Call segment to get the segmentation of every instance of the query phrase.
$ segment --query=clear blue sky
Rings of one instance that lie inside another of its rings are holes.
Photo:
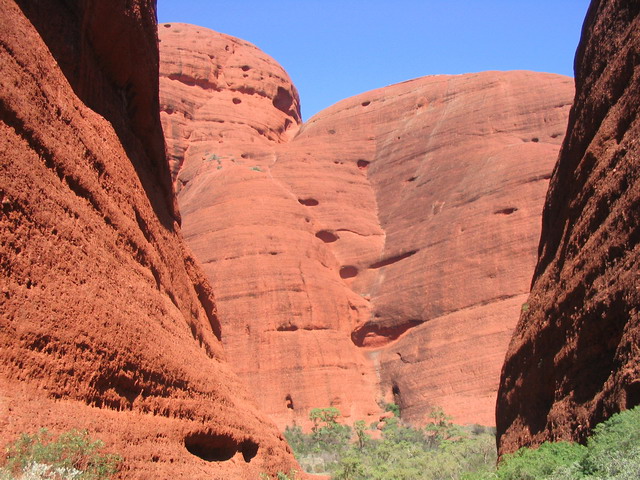
[[[430,74],[454,74],[493,70],[525,69],[573,76],[573,60],[589,0],[261,0],[158,0],[158,19],[160,23],[177,22],[196,24],[252,42],[280,63],[290,75],[300,94],[304,119],[340,100],[376,88]]]

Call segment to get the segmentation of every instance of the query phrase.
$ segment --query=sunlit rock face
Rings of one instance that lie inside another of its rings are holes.
[[[640,107],[640,71],[637,64],[640,47],[640,5],[636,2],[607,0],[592,2],[586,18],[581,41],[576,56],[576,95],[558,164],[552,176],[544,208],[539,254],[527,311],[523,313],[508,351],[500,386],[497,409],[500,453],[507,453],[526,445],[535,445],[547,440],[584,440],[594,426],[614,413],[640,404],[640,360],[639,277],[640,171],[638,167],[640,127],[637,114]]]
[[[304,422],[310,408],[336,405],[350,421],[377,416],[382,402],[397,402],[406,420],[421,423],[433,406],[441,406],[460,423],[494,424],[494,407],[500,368],[533,272],[544,195],[565,129],[573,92],[571,78],[523,71],[424,77],[366,93],[340,102],[300,125],[297,93],[283,69],[257,48],[237,39],[186,24],[161,24],[161,114],[182,216],[184,236],[215,288],[224,346],[240,376],[248,381],[262,408],[281,426]]]
[[[64,2],[0,0],[0,248],[0,446],[44,427],[57,434],[73,428],[86,429],[125,459],[119,479],[177,478],[256,479],[261,472],[289,471],[296,464],[286,444],[271,422],[262,415],[225,359],[211,286],[182,241],[159,116],[158,91],[158,56],[154,2],[141,0]]]

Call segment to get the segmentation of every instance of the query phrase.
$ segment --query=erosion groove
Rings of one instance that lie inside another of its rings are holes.
[[[388,258],[372,264],[367,268],[371,269],[378,269],[396,263],[412,256],[419,252],[419,248],[415,250],[412,250],[399,255]]]

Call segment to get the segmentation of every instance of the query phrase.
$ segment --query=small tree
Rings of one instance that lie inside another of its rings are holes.
[[[336,420],[342,415],[337,407],[326,407],[324,408],[315,408],[310,411],[309,418],[315,424],[312,428],[313,432],[317,432],[321,428],[335,429],[338,424]]]
[[[369,438],[365,432],[366,428],[366,422],[363,420],[359,420],[354,423],[354,430],[356,434],[358,443],[358,447],[361,451],[365,447],[366,443]]]
[[[351,428],[346,425],[342,425],[337,422],[337,418],[341,416],[340,411],[334,407],[327,407],[323,408],[315,408],[310,411],[309,417],[314,423],[312,430],[312,436],[317,448],[321,449],[327,446],[332,445],[339,450],[346,447],[351,436]]]

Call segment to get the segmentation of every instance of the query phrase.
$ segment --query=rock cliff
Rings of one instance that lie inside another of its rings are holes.
[[[507,453],[526,445],[535,445],[547,440],[569,439],[583,441],[594,425],[618,411],[640,404],[640,331],[639,304],[640,176],[638,167],[640,127],[637,114],[640,108],[640,1],[604,0],[591,2],[575,61],[576,94],[567,132],[545,203],[538,261],[530,295],[508,351],[502,375],[497,410],[500,453]]]
[[[336,406],[351,420],[376,416],[383,401],[396,401],[409,421],[422,422],[433,406],[441,406],[460,423],[493,424],[495,395],[504,354],[528,290],[535,261],[540,215],[548,182],[566,126],[573,90],[569,77],[528,72],[497,72],[420,78],[341,101],[301,125],[296,91],[283,69],[253,45],[203,28],[180,24],[160,25],[161,114],[187,240],[215,288],[226,352],[234,358],[234,368],[260,398],[262,407],[280,426],[303,421],[311,407]]]
[[[121,478],[257,478],[260,472],[287,471],[296,464],[276,427],[261,414],[226,361],[220,340],[221,332],[210,284],[182,242],[158,112],[158,59],[154,2],[142,0],[107,2],[96,0],[73,2],[0,0],[0,243],[0,426],[3,444],[43,426],[55,432],[84,427],[125,458]]]

